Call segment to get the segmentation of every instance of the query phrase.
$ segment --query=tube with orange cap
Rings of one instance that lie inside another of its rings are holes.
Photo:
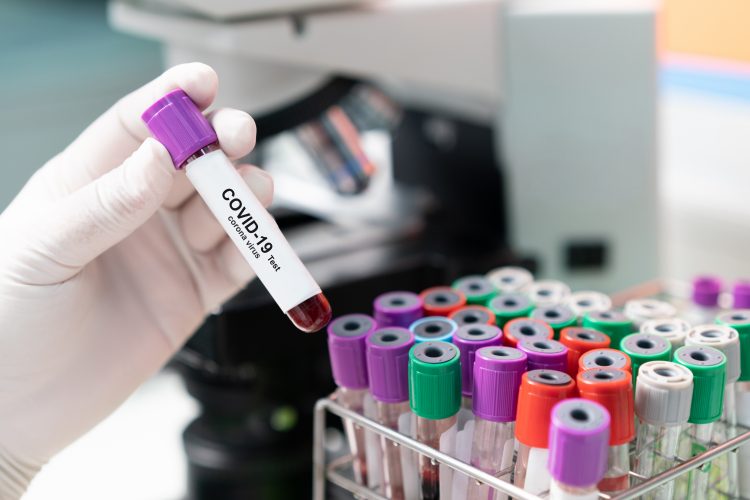
[[[543,321],[526,318],[517,318],[507,323],[503,329],[503,342],[510,347],[517,347],[518,342],[523,339],[530,339],[539,340],[552,339],[554,333],[551,327]]]
[[[611,418],[610,447],[609,452],[608,469],[603,480],[599,484],[599,489],[606,494],[626,490],[629,486],[629,471],[630,467],[629,444],[635,437],[634,413],[632,381],[630,373],[623,370],[610,368],[595,368],[578,373],[577,381],[579,393],[582,398],[598,402],[609,411]]]
[[[579,359],[579,373],[590,369],[599,368],[610,368],[621,369],[628,372],[632,372],[630,356],[618,350],[609,348],[603,349],[593,349],[583,354]]]
[[[576,377],[579,369],[579,359],[582,355],[591,350],[608,348],[610,344],[610,338],[604,334],[594,329],[577,327],[569,327],[562,330],[560,336],[560,342],[568,348],[567,357],[567,373],[572,377]]]
[[[458,309],[466,305],[466,298],[463,293],[446,286],[439,286],[426,289],[419,294],[423,304],[424,317],[435,316],[446,316]]]
[[[523,374],[518,400],[516,424],[516,435],[519,445],[513,480],[514,484],[533,494],[539,495],[550,488],[550,477],[547,467],[549,430],[551,419],[551,410],[559,401],[576,396],[576,385],[571,377],[563,372],[552,370],[535,370]]]
[[[454,320],[458,326],[466,325],[483,324],[496,325],[496,316],[491,310],[486,307],[479,305],[470,305],[458,309],[449,314],[448,318]]]

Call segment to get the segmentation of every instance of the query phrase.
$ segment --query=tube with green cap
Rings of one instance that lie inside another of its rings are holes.
[[[452,283],[452,288],[461,292],[465,295],[467,304],[474,305],[484,305],[492,298],[498,294],[498,290],[493,285],[484,275],[469,275],[458,279]]]
[[[440,449],[441,435],[455,428],[457,415],[461,402],[461,372],[459,351],[453,344],[437,341],[429,341],[414,345],[409,354],[409,394],[410,406],[416,417],[415,439],[435,449]],[[445,477],[449,470],[440,471],[440,466],[427,457],[420,455],[418,461],[420,499],[425,500],[440,499],[441,481],[444,490],[450,486],[450,477]]]
[[[671,345],[669,341],[662,337],[653,334],[637,333],[627,335],[623,338],[620,344],[620,350],[629,355],[631,359],[632,368],[633,386],[635,387],[639,369],[642,364],[652,361],[670,361]]]
[[[489,309],[495,314],[497,327],[503,328],[509,321],[518,318],[527,317],[532,310],[534,306],[530,298],[521,293],[515,292],[511,292],[496,296],[490,299],[486,304]]]
[[[692,425],[688,433],[692,438],[690,455],[696,455],[704,451],[710,443],[713,429],[713,423],[721,417],[726,375],[726,356],[720,351],[714,348],[706,346],[683,346],[675,351],[673,361],[686,367],[693,373],[693,390],[690,414],[688,421]],[[689,479],[689,489],[687,498],[706,498],[711,467],[691,471]]]
[[[554,304],[556,305],[537,307],[530,315],[531,318],[540,320],[545,322],[554,330],[554,339],[559,340],[562,329],[577,325],[577,316],[573,310],[566,305],[560,304]]]
[[[623,338],[637,330],[630,319],[621,312],[614,310],[607,310],[605,311],[595,311],[587,313],[584,317],[583,322],[583,327],[595,329],[609,336],[611,340],[610,345],[614,347],[619,347]]]

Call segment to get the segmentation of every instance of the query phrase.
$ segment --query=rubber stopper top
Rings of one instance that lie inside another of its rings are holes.
[[[533,282],[533,275],[527,270],[521,267],[509,266],[493,269],[486,274],[487,278],[498,291],[505,293],[519,291]]]
[[[163,144],[168,151],[176,168],[181,168],[185,160],[201,149],[213,143],[218,141],[216,134],[208,121],[197,106],[183,90],[179,89],[168,93],[158,100],[142,113],[141,117],[154,138]]]
[[[450,342],[458,327],[454,321],[448,318],[440,316],[429,316],[418,320],[411,324],[409,328],[414,334],[416,343],[430,340]]]
[[[366,358],[366,337],[377,328],[375,320],[371,317],[363,314],[349,314],[336,319],[329,324],[327,329],[329,353],[333,378],[338,386],[353,389],[359,389],[368,387],[368,380]]]
[[[609,348],[597,349],[591,350],[582,355],[579,360],[579,370],[583,371],[595,368],[615,368],[627,371],[631,371],[631,361],[628,355],[618,350]]]
[[[518,349],[507,347],[490,346],[481,348],[477,351],[473,368],[473,413],[483,419],[496,422],[515,422],[519,389],[522,377],[526,369],[526,355]]]
[[[527,293],[531,300],[538,307],[565,303],[571,292],[570,286],[560,281],[554,280],[541,280],[533,282],[528,288]]]
[[[750,309],[738,309],[722,313],[716,317],[716,324],[725,325],[735,329],[739,336],[741,356],[740,381],[750,381],[750,352]]]
[[[726,360],[726,383],[729,384],[736,382],[740,376],[741,360],[741,353],[739,335],[735,329],[725,325],[721,325],[717,324],[713,325],[699,325],[690,330],[686,338],[685,344],[693,346],[707,346],[715,348],[724,353]]]
[[[690,414],[693,386],[693,373],[683,365],[667,361],[650,361],[641,365],[636,383],[635,410],[639,418],[651,425],[666,426],[680,425],[687,422]]]
[[[409,399],[408,384],[408,372],[409,352],[414,343],[414,336],[410,330],[400,327],[388,327],[376,330],[369,335],[366,340],[366,354],[370,388],[373,398],[379,401],[390,403],[402,402]]]
[[[543,339],[552,339],[554,334],[553,330],[549,325],[542,321],[528,318],[518,318],[508,322],[503,329],[505,343],[515,348],[519,340],[528,338]]]
[[[584,317],[582,326],[598,330],[609,336],[611,340],[610,345],[615,348],[619,347],[623,338],[634,332],[634,327],[631,321],[623,313],[613,310],[608,310],[604,311],[595,311],[587,313]]]
[[[466,305],[466,298],[461,292],[446,286],[439,286],[426,289],[420,293],[420,297],[423,303],[424,316],[446,316],[455,310]]]
[[[548,468],[551,476],[559,483],[575,487],[583,487],[595,485],[603,478],[607,470],[610,433],[610,416],[605,407],[595,402],[580,398],[573,398],[556,404],[552,411],[551,425],[549,432],[549,453]]]
[[[471,275],[460,278],[453,282],[452,287],[462,293],[466,298],[468,304],[484,304],[493,296],[497,295],[498,291],[486,277],[481,275]]]
[[[600,292],[592,291],[579,291],[570,295],[567,301],[567,305],[571,308],[578,317],[582,317],[589,312],[610,310],[612,306],[612,302],[609,296]]]
[[[456,414],[460,408],[461,396],[461,372],[459,351],[453,344],[437,341],[427,341],[413,346],[409,354],[409,397],[411,410],[418,416],[427,419],[438,420],[450,417]]]
[[[577,381],[580,397],[602,404],[608,411],[611,417],[610,446],[616,446],[630,442],[635,436],[633,398],[633,392],[630,373],[620,369],[604,368],[596,368],[578,373]]]
[[[576,393],[575,383],[571,377],[563,372],[551,370],[533,370],[523,375],[519,392],[515,433],[519,442],[530,447],[548,449],[549,429],[552,409],[559,401],[573,397]]]
[[[407,328],[415,321],[423,316],[423,306],[421,298],[417,294],[407,291],[390,291],[382,294],[376,297],[373,303],[374,316],[379,326],[384,327],[391,326],[395,326]]]
[[[640,333],[646,333],[656,335],[663,337],[669,341],[674,349],[682,346],[686,336],[691,327],[689,323],[683,319],[679,318],[664,318],[662,319],[654,319],[648,320],[642,323],[640,329]]]
[[[478,305],[469,305],[456,310],[449,314],[449,318],[456,322],[459,326],[477,324],[485,324],[496,325],[496,318],[494,313],[486,307]]]
[[[577,322],[577,317],[573,310],[565,305],[557,304],[555,305],[539,307],[535,308],[529,317],[543,321],[550,325],[554,329],[558,329],[573,325]]]
[[[562,343],[549,339],[523,339],[518,343],[517,347],[527,355],[528,360],[527,362],[529,370],[545,369],[550,370],[566,371],[567,365],[567,353],[568,349]]]
[[[722,352],[711,347],[699,346],[683,346],[674,352],[674,362],[686,366],[693,374],[693,389],[690,416],[688,422],[697,424],[710,423],[721,418],[726,375],[726,358]]]

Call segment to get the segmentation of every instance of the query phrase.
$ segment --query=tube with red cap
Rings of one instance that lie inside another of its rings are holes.
[[[579,372],[597,368],[610,368],[621,369],[628,372],[632,372],[630,356],[618,350],[609,348],[602,349],[593,349],[583,354],[579,359]]]
[[[529,371],[540,369],[554,370],[566,372],[567,368],[567,348],[559,342],[547,339],[524,339],[519,342],[517,348],[525,353],[528,359],[527,365]]]
[[[523,339],[552,339],[554,333],[551,327],[543,321],[526,318],[517,318],[507,323],[503,329],[503,335],[504,343],[511,347],[516,347],[519,341]]]
[[[579,398],[574,398],[558,403],[552,410],[551,424],[549,434],[549,455],[548,468],[552,478],[549,500],[597,500],[599,496],[597,485],[604,476],[607,468],[608,448],[610,429],[610,416],[606,408],[595,402]]]
[[[463,293],[450,287],[444,286],[438,286],[423,290],[420,294],[423,304],[424,316],[447,316],[454,311],[466,305],[466,298]]]
[[[595,368],[578,373],[577,382],[579,393],[582,398],[597,402],[606,408],[610,414],[611,418],[610,446],[607,472],[603,480],[599,484],[599,489],[606,493],[612,493],[624,490],[629,487],[629,471],[630,467],[629,444],[635,437],[633,394],[631,374],[623,370],[610,368]]]
[[[477,351],[473,369],[473,412],[476,417],[471,455],[471,465],[495,476],[512,465],[515,443],[514,428],[519,390],[522,376],[526,369],[526,355],[519,350],[509,347],[491,346],[482,348]],[[467,493],[467,500],[485,500],[492,498],[489,486],[470,481]]]
[[[568,348],[567,355],[567,373],[572,377],[576,377],[579,369],[579,360],[582,355],[591,350],[608,348],[610,344],[610,338],[602,333],[594,329],[577,327],[569,327],[562,330],[560,336],[560,342]]]
[[[398,431],[398,418],[409,410],[408,371],[409,351],[414,344],[414,336],[408,329],[400,327],[388,327],[376,330],[366,338],[366,355],[371,394],[375,402],[378,423]],[[383,462],[382,466],[383,476],[381,492],[387,499],[405,499],[400,452],[393,442],[384,436],[380,436]]]
[[[534,370],[523,374],[518,400],[515,434],[519,444],[513,479],[514,484],[533,494],[539,495],[550,488],[550,476],[547,468],[549,431],[552,409],[558,402],[576,395],[576,385],[572,378],[564,372],[549,370]]]
[[[470,305],[456,310],[449,314],[448,318],[453,320],[460,326],[464,325],[483,324],[496,325],[496,316],[491,310],[486,307],[478,305]]]
[[[185,171],[187,177],[212,213],[281,309],[301,331],[311,332],[321,330],[331,320],[331,308],[319,286],[289,244],[272,217],[250,189],[230,161],[219,147],[217,136],[208,121],[187,94],[179,89],[167,94],[150,106],[141,116],[153,136],[166,147],[176,168]]]
[[[337,386],[336,397],[340,404],[351,410],[363,413],[364,400],[369,388],[366,355],[366,337],[376,329],[375,319],[363,314],[350,314],[337,318],[328,325],[328,347],[332,373]],[[365,450],[365,430],[346,419],[344,425],[351,453],[354,458],[353,463],[355,479],[359,484],[367,485],[367,466]]]

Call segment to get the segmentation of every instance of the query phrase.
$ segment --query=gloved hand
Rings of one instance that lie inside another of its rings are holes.
[[[181,172],[176,172],[166,149],[149,135],[139,116],[153,101],[179,86],[203,109],[211,105],[217,91],[217,76],[210,67],[196,63],[176,66],[121,100],[87,128],[71,145],[36,172],[10,206],[0,216],[0,498],[19,498],[36,472],[56,453],[108,415],[176,352],[209,312],[244,286],[252,276],[251,270]],[[255,144],[255,124],[247,113],[223,108],[209,115],[224,152],[235,158],[248,154]],[[255,167],[241,165],[239,171],[263,204],[269,204],[273,193],[272,178]]]

